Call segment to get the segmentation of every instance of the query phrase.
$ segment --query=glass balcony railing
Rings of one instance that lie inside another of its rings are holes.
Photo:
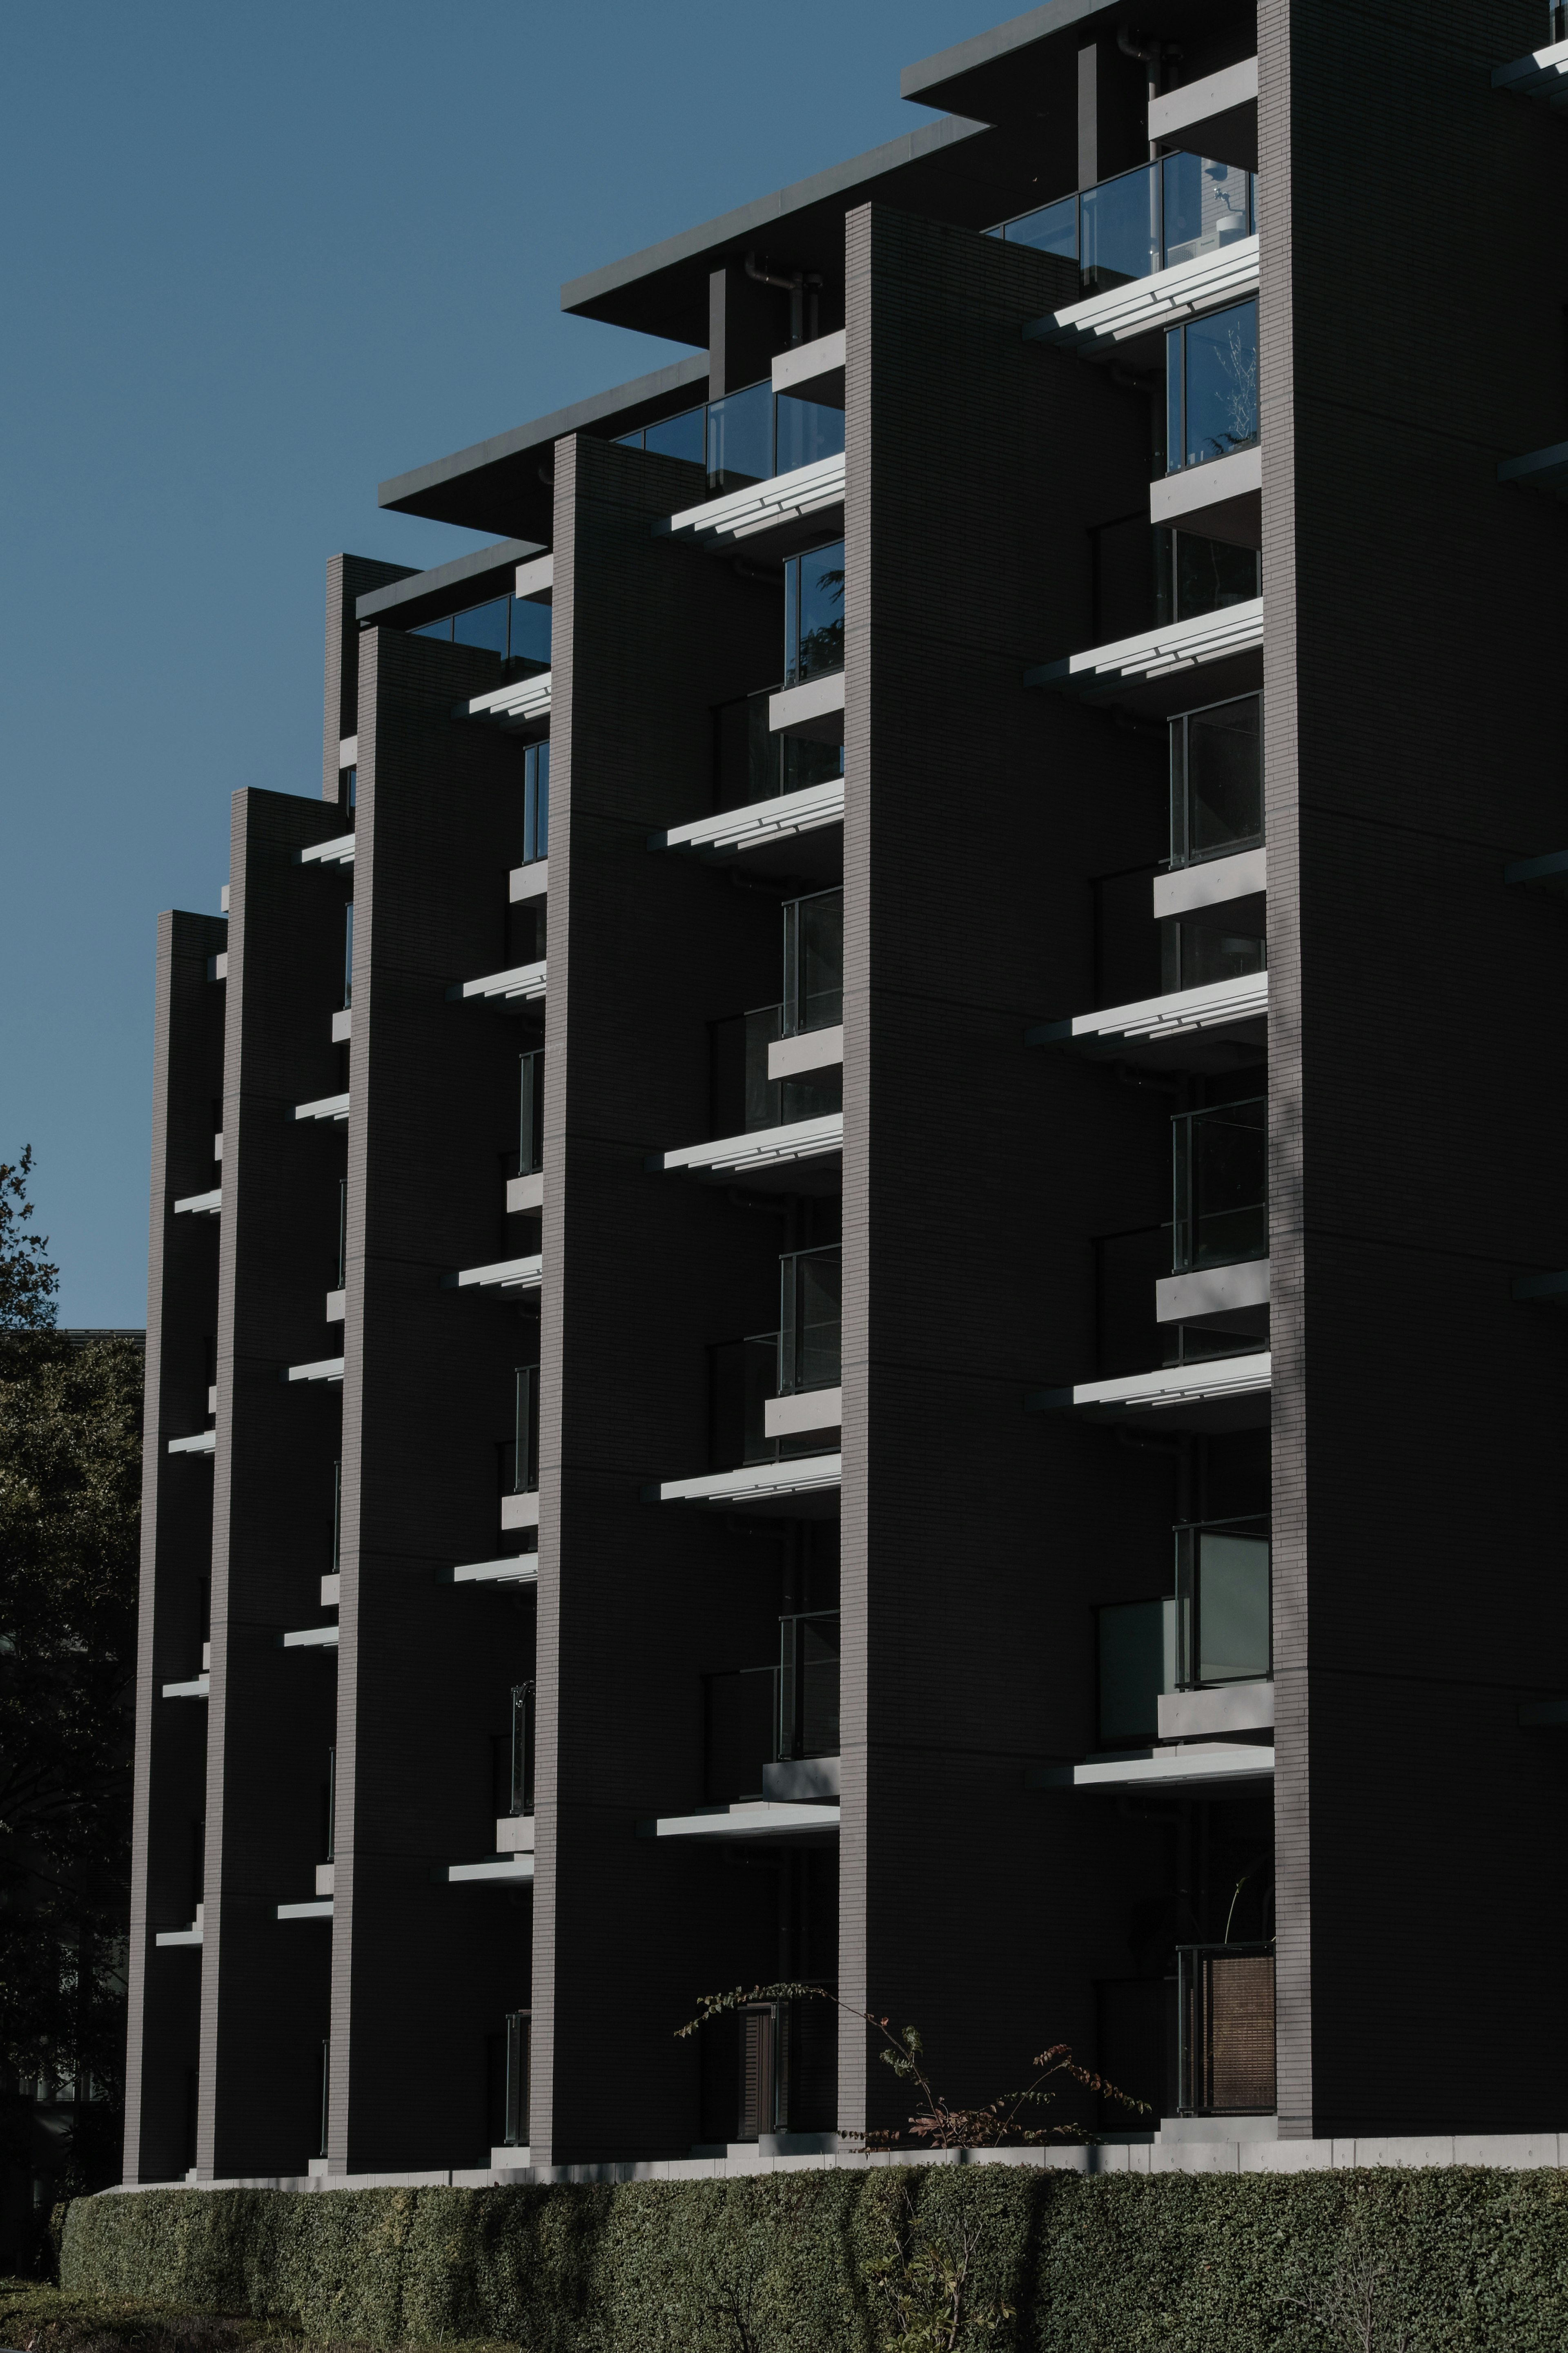
[[[829,1442],[819,1430],[783,1438],[768,1434],[765,1408],[781,1397],[837,1386],[840,1377],[838,1269],[836,1263],[797,1277],[787,1327],[716,1346],[712,1352],[712,1458],[714,1469],[742,1468],[820,1453]],[[791,1290],[790,1260],[785,1261],[785,1293]]]
[[[1260,1517],[1188,1524],[1175,1529],[1176,1681],[1179,1690],[1199,1690],[1268,1679],[1272,1673],[1270,1541],[1268,1523]]]
[[[994,227],[987,233],[1078,262],[1087,292],[1105,290],[1235,244],[1257,229],[1257,178],[1241,168],[1181,152],[1164,157]]]
[[[844,623],[845,546],[841,540],[784,563],[785,605],[784,684],[791,687],[844,669]]]
[[[1257,445],[1258,438],[1258,307],[1256,299],[1199,318],[1166,332],[1166,472],[1194,468]]]
[[[710,493],[719,495],[841,453],[844,448],[844,414],[841,409],[790,395],[773,395],[771,378],[618,438],[619,446],[642,448],[705,467]]]
[[[1257,551],[1150,523],[1144,512],[1094,527],[1090,531],[1093,644],[1107,644],[1254,599],[1261,594],[1260,557]]]
[[[1173,1117],[1173,1273],[1265,1257],[1268,1250],[1267,1097],[1258,1097],[1181,1113]]]
[[[506,2013],[502,2059],[500,2120],[502,2137],[497,2147],[528,2147],[530,2140],[531,2063],[531,2013],[528,2010]]]
[[[543,672],[551,668],[552,607],[531,600],[503,596],[419,626],[407,633],[478,648],[496,653],[518,677]]]
[[[782,1615],[777,1663],[708,1675],[706,1682],[706,1797],[709,1803],[728,1803],[762,1795],[764,1766],[840,1753],[840,1643],[838,1609],[816,1609]]]
[[[1177,1689],[1177,1604],[1173,1597],[1100,1606],[1097,1610],[1099,1745],[1103,1747],[1153,1742],[1159,1736],[1158,1699]]]
[[[1271,1942],[1177,1947],[1179,2113],[1193,2116],[1272,2115],[1276,2107],[1275,1958]]]
[[[785,1035],[784,1006],[773,1005],[717,1021],[710,1026],[711,1134],[718,1138],[827,1115],[842,1109],[842,1072],[837,1068],[782,1081],[769,1078],[768,1046]]]

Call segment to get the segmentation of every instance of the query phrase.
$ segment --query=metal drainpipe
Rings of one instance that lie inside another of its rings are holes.
[[[1151,104],[1161,93],[1161,79],[1162,46],[1157,42],[1142,42],[1124,26],[1117,31],[1117,47],[1122,55],[1143,61],[1147,69],[1147,96]],[[1148,160],[1157,160],[1158,144],[1152,137],[1148,142]]]
[[[791,348],[799,347],[805,339],[804,330],[805,289],[813,289],[813,340],[816,340],[817,301],[816,291],[823,284],[819,276],[796,270],[786,277],[758,267],[754,251],[744,257],[744,272],[752,280],[789,292],[791,299]]]

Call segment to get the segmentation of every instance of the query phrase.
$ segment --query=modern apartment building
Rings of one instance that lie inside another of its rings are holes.
[[[1169,2137],[1553,2131],[1568,2114],[1558,1988],[1568,1908],[1550,1827],[1568,1796],[1568,1599],[1555,1461],[1568,1401],[1568,1092],[1557,1081],[1568,866],[1567,24],[1532,0],[1356,11],[1314,0],[1057,0],[903,74],[923,119],[906,137],[569,284],[566,310],[689,346],[690,357],[384,484],[382,507],[493,533],[483,551],[423,572],[344,554],[329,566],[321,792],[237,794],[225,914],[164,916],[160,962],[127,2181],[488,2172],[824,2147],[900,2118],[901,2088],[826,2003],[763,2001],[693,2041],[675,2037],[705,1990],[788,1978],[918,2025],[948,2097],[990,2098],[1057,2039],[1147,2100]]]

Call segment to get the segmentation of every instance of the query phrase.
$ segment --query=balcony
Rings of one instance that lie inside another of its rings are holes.
[[[535,739],[545,732],[552,706],[552,672],[547,670],[522,678],[453,706],[451,715],[456,719],[468,719],[494,726],[503,732]]]
[[[783,687],[769,697],[768,723],[773,733],[832,745],[842,744],[845,730],[844,630],[845,543],[837,541],[790,560],[784,565],[785,608],[784,679]]]
[[[771,378],[622,437],[618,446],[643,448],[704,467],[709,501],[655,526],[656,535],[668,535],[714,546],[843,499],[844,412],[841,407],[775,389]],[[767,492],[761,515],[749,514],[746,492]],[[735,518],[710,515],[713,506],[739,506]]]
[[[1234,254],[1256,232],[1256,174],[1222,162],[1185,152],[1170,154],[999,225],[988,234],[1074,260],[1079,267],[1086,290],[1099,293],[1138,283],[1170,270]]]
[[[1179,530],[1152,528],[1139,515],[1100,525],[1091,533],[1092,644],[1084,649],[1026,670],[1025,684],[1088,700],[1129,700],[1152,715],[1174,716],[1191,695],[1187,671],[1226,661],[1237,665],[1231,693],[1259,685],[1263,624],[1259,557],[1255,548]]]
[[[676,852],[710,864],[725,863],[738,855],[786,843],[793,851],[800,837],[843,825],[846,785],[837,759],[831,775],[804,785],[785,783],[778,793],[648,836],[647,849]],[[781,752],[799,749],[810,752],[818,747],[795,738],[770,738],[773,748]]]
[[[1153,1068],[1221,1071],[1258,1060],[1265,1046],[1269,977],[1266,969],[1242,972],[1221,979],[1041,1025],[1026,1032],[1026,1044],[1068,1047],[1094,1057],[1108,1057]]]
[[[779,1652],[775,1664],[710,1674],[705,1678],[705,1785],[708,1802],[727,1804],[763,1799],[794,1802],[837,1798],[839,1744],[839,1612],[835,1609],[786,1614],[779,1620]]]
[[[1257,172],[1258,65],[1256,56],[1150,99],[1147,132],[1151,142],[1219,151],[1229,161]]]
[[[833,1244],[783,1254],[780,1261],[781,1321],[779,1331],[718,1345],[712,1353],[712,1459],[721,1467],[748,1468],[819,1451],[826,1434],[841,1425],[841,1249]]]
[[[1492,87],[1517,98],[1532,100],[1560,111],[1568,110],[1568,38],[1557,38],[1548,47],[1494,69],[1490,78]],[[1555,34],[1563,29],[1561,9],[1553,9],[1552,28]]]
[[[520,1056],[518,1171],[507,1176],[505,1204],[508,1216],[542,1210],[543,1203],[543,1092],[544,1049],[525,1050]]]
[[[552,616],[550,604],[534,596],[499,597],[417,627],[407,634],[476,648],[497,654],[516,681],[547,675],[551,668]]]
[[[478,1001],[519,1004],[542,1001],[547,992],[547,967],[545,959],[536,959],[529,964],[448,987],[445,994],[448,1002]]]
[[[715,707],[715,808],[726,811],[759,805],[837,785],[842,789],[842,727],[828,741],[773,730],[770,712],[777,692],[768,687]],[[783,813],[775,812],[775,823],[789,822]]]

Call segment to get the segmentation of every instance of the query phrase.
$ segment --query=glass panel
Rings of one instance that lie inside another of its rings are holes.
[[[790,902],[784,909],[784,1035],[836,1026],[842,1019],[842,961],[843,892],[837,889]]]
[[[1168,919],[1161,924],[1162,988],[1164,993],[1207,985],[1267,969],[1267,944],[1262,936],[1227,932],[1209,924]]]
[[[841,453],[845,446],[845,418],[843,409],[786,395],[777,396],[774,470],[780,474]]]
[[[773,392],[770,379],[709,404],[707,466],[710,490],[720,491],[766,479],[773,473]]]
[[[543,1049],[524,1052],[520,1058],[520,1118],[519,1176],[537,1173],[542,1168],[543,1071]]]
[[[776,1753],[781,1759],[837,1755],[840,1742],[839,1692],[839,1613],[836,1610],[782,1617]]]
[[[353,809],[356,805],[357,785],[357,766],[351,766],[340,772],[340,803]]]
[[[745,1464],[778,1459],[779,1441],[767,1436],[765,1426],[765,1404],[778,1394],[779,1335],[749,1335],[742,1344],[742,1426],[743,1440],[742,1459]]]
[[[1245,169],[1184,153],[1163,158],[1164,266],[1171,267],[1238,240],[1248,233],[1248,176]]]
[[[549,771],[549,740],[529,746],[524,760],[524,817],[522,862],[527,865],[548,858]]]
[[[1082,238],[1081,264],[1086,274],[1093,271],[1097,284],[1103,289],[1149,275],[1161,267],[1158,165],[1145,165],[1084,193],[1081,198]]]
[[[508,606],[511,600],[503,596],[458,613],[453,617],[453,635],[455,642],[489,650],[504,657],[507,651]]]
[[[783,736],[775,739],[780,746],[783,793],[786,794],[843,776],[843,744],[831,744],[803,737]]]
[[[447,641],[451,641],[453,624],[451,615],[439,619],[416,628],[408,633]]]
[[[1158,1736],[1157,1697],[1176,1689],[1176,1602],[1173,1598],[1100,1607],[1097,1611],[1099,1641],[1099,1738],[1103,1745],[1151,1741]]]
[[[1260,558],[1258,552],[1176,531],[1174,553],[1176,619],[1182,620],[1256,598],[1260,595]]]
[[[512,663],[530,674],[548,670],[551,664],[552,607],[531,599],[510,599],[509,653]]]
[[[785,684],[795,684],[844,669],[844,542],[838,542],[786,562]]]
[[[1201,1687],[1231,1682],[1267,1679],[1271,1670],[1269,1540],[1265,1534],[1210,1529],[1191,1530],[1194,1545],[1191,1681]]]
[[[786,1254],[781,1260],[781,1319],[778,1395],[837,1386],[841,1376],[841,1249],[834,1245],[820,1249]]]
[[[704,461],[704,441],[705,408],[699,406],[647,427],[639,439],[647,450],[700,464]]]
[[[534,1763],[534,1683],[530,1681],[512,1686],[510,1750],[510,1814],[514,1817],[531,1815],[534,1811],[533,1792]]]
[[[1078,196],[1073,195],[1004,226],[1001,233],[1005,240],[1076,260],[1078,253]]]
[[[644,432],[639,428],[630,433],[615,438],[615,446],[619,446],[641,449],[644,446]]]
[[[1266,1099],[1260,1098],[1178,1114],[1173,1120],[1173,1271],[1262,1257],[1268,1252]]]
[[[343,1005],[346,1009],[352,1006],[353,949],[353,902],[345,904],[343,983]]]
[[[537,1488],[537,1458],[539,1407],[537,1366],[518,1367],[515,1374],[515,1410],[512,1472],[512,1493],[522,1493]]]
[[[1168,410],[1173,431],[1167,444],[1170,470],[1205,462],[1256,445],[1258,438],[1257,305],[1255,300],[1194,322],[1167,337],[1167,362],[1184,368],[1184,395],[1178,406],[1172,397]]]
[[[1263,839],[1260,698],[1250,696],[1184,715],[1172,722],[1172,864],[1182,865],[1227,854]]]
[[[525,2147],[529,2145],[530,2106],[531,2011],[508,2013],[506,2020],[504,2106],[504,2147]]]

